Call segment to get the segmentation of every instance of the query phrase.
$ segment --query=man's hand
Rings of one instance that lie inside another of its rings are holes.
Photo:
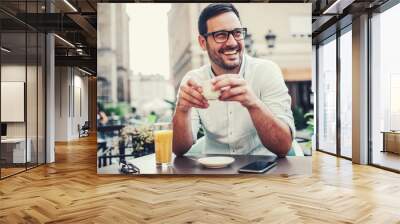
[[[192,107],[201,108],[208,108],[209,105],[207,100],[206,100],[202,94],[202,88],[195,80],[191,78],[185,84],[181,85],[180,90],[179,96],[178,97],[177,110],[179,110],[183,112],[188,112]]]
[[[270,111],[266,105],[259,100],[244,79],[240,78],[240,76],[236,74],[227,74],[225,75],[221,75],[217,77],[212,81],[214,85],[214,89],[223,91],[222,92],[219,100],[228,101],[235,101],[239,102],[248,109],[250,115],[261,141],[264,146],[277,155],[282,156],[286,155],[290,149],[292,142],[291,132],[289,126],[280,120]]]
[[[224,74],[226,75],[221,75],[217,77],[212,80],[214,90],[220,90],[221,94],[218,100],[225,101],[236,101],[241,103],[245,107],[249,109],[257,104],[258,100],[251,88],[247,85],[246,81],[237,74]]]

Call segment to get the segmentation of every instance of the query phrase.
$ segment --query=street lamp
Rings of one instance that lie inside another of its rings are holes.
[[[249,32],[245,37],[244,41],[245,43],[245,48],[248,54],[251,54],[253,50],[252,47],[253,49],[254,40],[253,42],[252,36]]]
[[[275,46],[276,35],[273,33],[272,32],[270,29],[265,37],[267,44],[268,48],[274,48]]]

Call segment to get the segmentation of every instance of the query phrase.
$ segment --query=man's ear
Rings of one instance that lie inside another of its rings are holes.
[[[207,50],[206,44],[206,40],[204,36],[200,35],[198,37],[198,41],[200,46],[203,50]]]

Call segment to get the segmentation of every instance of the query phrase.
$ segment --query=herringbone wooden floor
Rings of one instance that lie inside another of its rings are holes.
[[[313,155],[313,174],[309,176],[270,176],[264,177],[254,176],[228,177],[224,176],[148,177],[98,176],[96,172],[96,142],[94,136],[68,144],[58,144],[55,164],[40,167],[7,179],[0,181],[0,223],[374,223],[400,223],[400,175],[367,166],[352,165],[350,161],[340,159],[318,152]]]

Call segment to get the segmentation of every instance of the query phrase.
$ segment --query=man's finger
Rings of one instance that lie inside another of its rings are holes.
[[[220,80],[215,83],[214,84],[213,86],[214,90],[220,90],[224,88],[229,86],[230,87],[240,86],[245,84],[245,80],[244,79],[236,78],[228,78],[226,79]]]
[[[202,101],[197,99],[191,95],[184,91],[183,90],[181,94],[181,98],[182,98],[189,103],[194,104],[198,106],[202,106],[205,105]]]
[[[245,95],[243,94],[239,94],[239,95],[228,97],[230,98],[220,99],[222,101],[231,101],[242,102],[245,98],[244,99]]]
[[[185,100],[182,100],[181,103],[178,104],[178,107],[189,108],[194,108],[192,107],[201,108],[207,108],[208,106],[209,105],[203,106],[202,106],[195,104],[189,102]]]
[[[181,105],[185,105],[185,107],[191,108],[195,107],[196,108],[206,108],[208,107],[208,103],[207,105],[201,105],[187,101],[187,100],[182,98],[182,101],[185,101],[181,103],[183,104]]]
[[[181,88],[181,91],[184,92],[194,98],[198,100],[199,101],[204,101],[205,99],[201,93],[192,87],[187,86],[183,85]]]
[[[221,96],[220,97],[221,100],[229,98],[235,96],[243,94],[245,94],[247,90],[245,87],[239,86],[241,87],[236,87],[222,92]]]
[[[197,89],[202,89],[200,84],[193,79],[189,79],[187,82],[187,85],[191,87],[193,87]]]

